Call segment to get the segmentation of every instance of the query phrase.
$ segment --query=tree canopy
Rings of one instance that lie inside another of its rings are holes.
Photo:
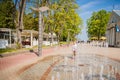
[[[106,28],[110,15],[110,12],[108,12],[105,10],[101,10],[97,12],[93,12],[91,17],[89,18],[87,22],[88,30],[88,36],[91,37],[97,37],[98,39],[99,40],[101,36],[105,36]]]
[[[56,33],[58,37],[59,40],[64,41],[68,38],[68,32],[70,36],[71,41],[72,40],[74,40],[76,35],[81,32],[81,28],[78,26],[82,24],[82,20],[78,14],[77,14],[75,10],[79,7],[78,6],[75,2],[75,0],[1,0],[0,3],[0,27],[11,28],[13,28],[17,30],[18,38],[20,42],[18,43],[21,43],[20,32],[23,28],[24,29],[38,30],[38,14],[39,13],[30,11],[30,7],[39,7],[46,6],[50,8],[50,10],[44,13],[43,14],[43,21],[44,25],[43,25],[45,33]]]
[[[44,31],[47,33],[54,33],[52,32],[56,33],[59,39],[59,40],[66,41],[66,40],[68,37],[68,30],[70,35],[71,35],[70,38],[72,40],[74,40],[76,35],[81,31],[81,28],[78,26],[82,24],[82,20],[76,12],[75,10],[79,7],[77,6],[79,5],[75,4],[75,0],[41,0],[39,1],[33,1],[35,2],[31,1],[35,4],[31,6],[36,7],[47,6],[51,9],[46,13],[45,11],[43,14],[43,21],[44,25],[43,23]],[[35,13],[33,15],[35,16],[32,17],[32,14],[31,17],[30,17],[30,14],[27,14],[26,15],[24,19],[24,20],[29,17],[29,19],[26,20],[24,24],[26,29],[31,28],[32,30],[32,28],[37,30],[38,28],[37,29],[38,23],[38,13],[35,12],[30,13],[33,14],[31,13]]]
[[[11,29],[15,28],[13,14],[14,9],[15,10],[14,4],[12,0],[1,0],[0,3],[0,27],[3,28],[13,28]]]

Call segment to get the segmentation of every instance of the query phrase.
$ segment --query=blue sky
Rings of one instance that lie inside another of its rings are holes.
[[[78,39],[79,38],[82,40],[87,40],[88,39],[86,31],[87,24],[86,23],[87,19],[90,18],[92,13],[98,11],[102,9],[109,11],[112,11],[113,9],[113,8],[117,10],[120,10],[120,0],[76,0],[77,4],[79,5],[79,9],[77,9],[77,12],[82,19],[83,21],[83,26],[82,33],[78,35]]]

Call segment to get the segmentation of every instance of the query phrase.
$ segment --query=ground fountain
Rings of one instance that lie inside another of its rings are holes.
[[[113,60],[107,58],[107,59],[103,57],[96,55],[90,55],[78,54],[80,55],[76,55],[75,59],[73,59],[67,56],[65,57],[64,58],[63,62],[59,63],[58,65],[53,68],[54,73],[55,71],[54,75],[53,73],[50,74],[53,74],[51,80],[117,80],[116,77],[116,73],[120,73],[119,71],[120,69],[118,66],[120,66],[120,62],[117,62]],[[108,61],[105,61],[106,60]]]
[[[77,55],[73,58],[74,57],[70,55],[66,55],[63,57],[63,61],[59,62],[56,66],[54,66],[52,71],[51,74],[51,80],[118,80],[116,76],[116,74],[120,73],[120,62],[114,60],[106,57],[93,54],[87,54],[81,53],[77,53]],[[82,46],[84,45],[82,45],[81,51],[83,47],[84,48],[86,48]],[[98,46],[99,46],[98,42],[97,45]]]

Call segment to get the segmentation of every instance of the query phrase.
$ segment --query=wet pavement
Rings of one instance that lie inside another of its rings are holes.
[[[73,67],[74,61],[74,59],[72,57],[72,46],[56,46],[58,47],[54,47],[44,50],[43,51],[43,55],[40,57],[39,58],[36,54],[29,52],[22,54],[20,54],[3,58],[0,58],[0,80],[52,80],[52,77],[54,80],[53,74],[55,74],[53,70],[57,65],[65,63],[64,62],[64,56],[68,56],[70,57],[69,62]],[[116,60],[118,63],[120,60],[120,49],[118,48],[112,48],[100,47],[92,46],[88,44],[79,44],[77,54],[92,55],[97,55],[106,57],[110,59]],[[59,77],[59,73],[56,73],[58,76]],[[81,76],[84,76],[84,74],[81,74]],[[82,66],[83,66],[83,64],[79,65]],[[58,80],[62,80],[64,79],[60,79]],[[118,67],[120,67],[119,64]],[[70,73],[69,77],[71,75]]]

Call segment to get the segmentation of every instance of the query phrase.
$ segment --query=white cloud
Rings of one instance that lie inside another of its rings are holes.
[[[80,13],[80,16],[84,16],[92,14],[92,11],[88,11]]]
[[[82,10],[87,9],[101,2],[96,1],[93,1],[91,2],[90,2],[81,6],[80,5],[80,9],[84,9]]]
[[[114,9],[118,10],[117,9],[119,10],[120,8],[120,4],[116,4],[118,5],[114,5]]]

